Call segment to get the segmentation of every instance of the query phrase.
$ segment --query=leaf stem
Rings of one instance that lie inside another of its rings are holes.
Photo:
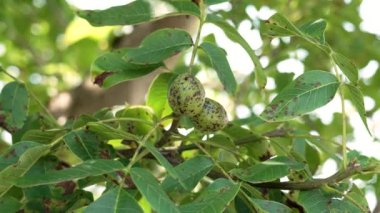
[[[221,171],[225,177],[226,177],[232,182],[234,182],[232,178],[223,168],[212,156],[211,154],[198,143],[197,142],[193,142],[201,151],[209,157],[211,158],[211,159],[214,163]]]
[[[200,0],[199,4],[200,12],[200,22],[198,27],[196,39],[193,48],[191,58],[189,66],[189,68],[188,72],[191,74],[194,63],[195,62],[195,58],[199,44],[201,35],[202,28],[205,22],[206,16],[205,10],[205,6],[203,0]]]
[[[342,116],[342,159],[343,157],[342,163],[343,169],[346,169],[347,167],[347,119],[344,100],[344,94],[342,86],[340,86],[339,89],[340,100],[341,104]],[[342,81],[338,71],[335,63],[330,54],[330,59],[332,63],[332,66],[336,75],[336,76],[341,83]]]

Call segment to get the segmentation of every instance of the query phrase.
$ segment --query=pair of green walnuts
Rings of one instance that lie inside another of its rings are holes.
[[[227,115],[225,110],[222,105],[215,101],[211,99],[205,97],[205,91],[200,81],[189,73],[185,73],[178,76],[172,83],[169,89],[168,93],[168,97],[169,103],[173,110],[176,115],[185,115],[189,117],[192,121],[195,128],[203,132],[214,132],[224,128],[228,121]]]

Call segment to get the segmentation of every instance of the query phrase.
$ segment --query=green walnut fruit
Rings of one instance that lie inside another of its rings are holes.
[[[202,111],[198,114],[192,118],[193,123],[195,128],[203,132],[214,132],[222,129],[227,125],[228,121],[227,115],[225,110],[223,106],[217,102],[211,99],[207,98],[205,98],[205,103],[204,103]]]
[[[190,74],[185,73],[178,76],[172,83],[169,89],[168,93],[168,97],[169,103],[175,114],[180,115],[194,116],[200,113],[202,109],[205,99],[205,92],[203,87],[199,80]]]
[[[121,110],[116,113],[116,117],[121,118],[133,118],[143,120],[147,122],[153,123],[157,119],[151,108],[144,106],[134,106]],[[152,125],[138,121],[129,121],[123,120],[121,121],[120,122],[120,127],[128,132],[138,136],[143,137],[150,132],[153,127]],[[158,128],[156,132],[155,130],[151,136],[150,136],[149,140],[153,141],[157,141],[160,137],[161,135],[159,130]]]

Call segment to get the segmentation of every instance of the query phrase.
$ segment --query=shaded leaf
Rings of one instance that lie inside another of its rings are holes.
[[[332,55],[332,57],[335,62],[342,71],[347,78],[353,83],[356,84],[358,81],[358,70],[355,64],[349,59],[343,55],[339,54],[340,53],[333,52]]]
[[[0,124],[4,122],[8,129],[9,130],[13,131],[22,127],[27,117],[29,104],[29,99],[27,90],[24,84],[19,82],[14,81],[5,85],[2,90],[0,96]],[[5,122],[1,120],[3,120],[2,116],[5,116]]]
[[[25,133],[22,137],[22,140],[25,141],[38,141],[39,143],[48,144],[55,140],[54,139],[63,135],[66,131],[64,130],[58,129],[54,129],[46,131],[37,129],[33,129],[35,130],[30,130]]]
[[[223,85],[225,89],[228,93],[233,94],[236,92],[237,84],[227,59],[224,50],[212,43],[208,42],[203,42],[200,46],[206,53],[208,55],[213,66],[218,75],[219,78]]]
[[[267,82],[266,75],[264,71],[261,67],[262,66],[256,66],[256,64],[260,62],[255,54],[255,52],[250,45],[241,35],[237,30],[237,28],[232,26],[222,18],[211,14],[207,16],[206,21],[207,22],[211,23],[221,28],[228,38],[237,43],[246,51],[255,65],[255,74],[257,85],[261,88],[265,88]]]
[[[344,84],[344,86],[346,93],[345,93],[351,101],[354,106],[358,112],[369,134],[371,134],[371,133],[368,126],[367,121],[363,95],[360,89],[357,87],[353,85],[349,84]]]
[[[292,211],[290,208],[285,205],[281,203],[269,200],[257,199],[255,199],[251,198],[252,202],[254,203],[263,210],[269,212],[269,213],[273,212],[280,213],[291,213]]]
[[[339,82],[335,76],[327,72],[316,70],[306,72],[297,78],[279,93],[265,109],[260,116],[265,120],[272,121],[284,121],[292,119],[303,114],[308,113],[330,102],[334,97],[339,86]]]
[[[230,1],[231,0],[205,0],[205,4],[210,5],[222,3]]]
[[[146,0],[139,0],[125,5],[112,7],[104,10],[87,10],[79,11],[78,14],[81,17],[87,20],[91,25],[96,26],[121,25],[131,25],[156,20],[170,16],[185,15],[185,14],[190,15],[199,16],[200,14],[199,9],[194,3],[185,1],[180,1],[162,2],[160,6],[165,6],[167,12],[163,13],[162,11],[162,7],[157,7],[157,4],[154,2]]]
[[[183,181],[187,178],[181,173],[177,172],[174,168],[170,163],[161,153],[153,144],[149,143],[145,143],[144,146],[158,161],[167,171],[172,178],[176,180],[187,190],[191,187],[186,184],[188,183]]]
[[[163,189],[162,189],[154,176],[146,170],[141,168],[132,168],[130,173],[133,181],[140,192],[148,201],[152,208],[156,211],[160,213],[165,213],[180,212],[176,205],[173,203]]]
[[[59,183],[65,181],[80,179],[91,176],[96,176],[106,174],[120,170],[124,168],[123,164],[117,161],[109,160],[98,159],[96,160],[92,160],[86,161],[74,167],[68,168],[61,170],[50,171],[49,173],[43,174],[38,174],[26,176],[22,177],[18,179],[16,185],[20,187],[28,187],[42,185]]]
[[[168,58],[192,46],[193,44],[191,36],[187,32],[183,30],[173,29],[162,29],[154,32],[145,37],[140,46],[137,48],[130,49],[123,58],[126,62],[137,64],[155,64],[159,63]]]
[[[297,171],[304,169],[305,165],[303,163],[297,162],[288,158],[283,156],[279,156],[271,159],[246,168],[239,168],[231,170],[231,174],[232,174],[242,180],[253,183],[257,183],[273,181],[282,177],[286,176],[290,174],[292,170]]]
[[[0,157],[0,170],[1,170],[8,166],[12,164],[15,164],[21,155],[27,150],[34,147],[41,145],[41,144],[31,141],[21,141],[17,143],[16,143],[7,149]]]
[[[84,211],[84,213],[97,213],[112,212],[116,213],[120,212],[141,213],[143,212],[141,208],[138,204],[136,200],[127,192],[120,187],[117,187],[109,191],[104,194],[94,202],[89,205]]]
[[[98,85],[105,88],[108,88],[115,85],[125,81],[132,80],[143,76],[148,74],[152,72],[164,64],[160,63],[154,64],[137,64],[129,63],[122,59],[127,53],[131,49],[124,48],[115,51],[106,53],[97,58],[94,62],[92,68],[92,72],[96,75],[95,82]]]
[[[102,143],[97,136],[91,132],[83,130],[79,130],[75,131],[72,131],[65,136],[63,140],[71,151],[77,156],[84,161],[87,160],[95,159],[99,155],[100,149],[100,144]]]
[[[10,212],[18,212],[18,211],[22,206],[22,204],[16,199],[12,197],[4,197],[0,198],[0,212],[5,212],[3,213]]]
[[[180,173],[183,178],[183,182],[188,186],[188,190],[192,190],[196,185],[213,167],[213,162],[209,157],[199,155],[186,161],[179,165],[174,168],[179,175]],[[165,191],[169,192],[174,191],[179,191],[177,190],[185,191],[179,182],[172,177],[168,175],[164,180],[161,185]]]
[[[367,206],[362,209],[355,205],[346,198],[338,194],[326,192],[321,189],[314,189],[316,190],[300,191],[299,197],[297,202],[304,208],[306,212],[310,213],[333,212],[370,212]],[[365,200],[364,196],[354,198],[357,202],[362,203],[363,199]],[[356,191],[352,192],[354,193],[350,192],[346,195],[353,196],[351,195],[357,196]],[[362,210],[366,209],[366,211]]]
[[[312,37],[313,38],[317,39],[317,41],[321,44],[325,44],[325,34],[326,25],[327,25],[326,21],[322,19],[318,19],[318,20],[311,22],[308,23],[300,27],[300,31],[307,35]]]
[[[45,155],[49,152],[51,147],[48,145],[40,145],[28,149],[21,155],[16,163],[10,165],[0,172],[0,197],[2,197],[14,184],[15,180],[24,175],[41,157]]]
[[[228,180],[224,179],[217,179],[211,184],[203,190],[199,196],[193,202],[183,205],[179,207],[182,213],[190,212],[189,213],[195,212],[204,213],[217,213],[222,212],[235,197],[240,189],[240,184],[235,184]]]
[[[111,126],[103,123],[97,122],[91,122],[87,124],[88,128],[88,130],[94,133],[96,133],[96,135],[101,137],[106,140],[116,139],[133,140],[135,141],[140,139],[140,138],[130,133],[123,131],[119,129],[114,128]]]
[[[167,96],[168,94],[169,83],[171,79],[175,76],[173,73],[161,73],[155,78],[149,88],[147,95],[146,105],[151,107],[157,116],[160,118],[164,116],[169,114],[171,110],[171,108],[169,105]]]

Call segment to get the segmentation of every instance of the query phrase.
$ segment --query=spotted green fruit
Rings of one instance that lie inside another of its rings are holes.
[[[149,107],[143,106],[134,106],[121,110],[116,113],[116,117],[121,118],[129,118],[143,120],[147,122],[149,123],[144,123],[139,121],[130,121],[124,120],[120,121],[120,127],[124,130],[128,132],[138,136],[143,137],[147,134],[152,130],[153,126],[149,124],[150,123],[154,123],[155,120],[157,120],[153,112]],[[152,133],[148,140],[153,141],[157,141],[161,135],[159,130],[157,130]]]
[[[178,76],[172,83],[169,89],[168,93],[168,97],[169,103],[175,114],[179,115],[183,114],[191,117],[201,112],[205,99],[205,92],[203,87],[199,80],[190,74],[185,73]]]
[[[224,128],[228,122],[228,120],[226,112],[223,106],[217,102],[211,99],[207,98],[206,97],[202,112],[201,113],[193,117],[192,120],[195,128],[201,131],[206,132],[214,132]]]

